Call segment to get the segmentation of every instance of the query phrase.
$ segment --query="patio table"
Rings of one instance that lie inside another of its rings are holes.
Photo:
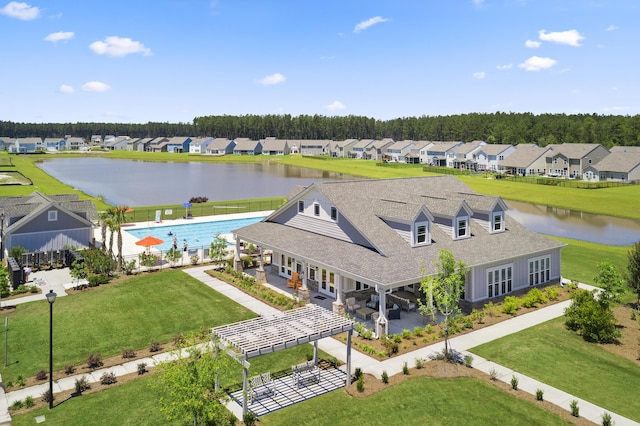
[[[362,307],[364,308],[357,309],[355,312],[356,317],[366,321],[376,310],[368,307]]]

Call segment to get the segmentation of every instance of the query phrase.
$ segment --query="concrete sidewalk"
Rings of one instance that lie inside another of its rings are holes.
[[[561,316],[570,302],[567,301],[553,305],[450,339],[452,347],[464,355],[469,354],[474,358],[473,367],[488,374],[495,369],[498,379],[508,383],[514,374],[519,380],[519,389],[535,395],[537,389],[544,390],[544,399],[566,410],[570,411],[569,402],[574,399],[579,401],[580,416],[596,423],[601,423],[601,415],[608,411],[617,426],[640,425],[639,423],[609,411],[562,391],[465,351],[479,345],[522,330]],[[384,370],[390,375],[401,374],[405,361],[409,367],[415,366],[415,358],[430,359],[443,350],[444,343],[440,342],[406,354],[381,361],[356,351],[352,351],[352,366],[379,378]],[[195,268],[187,268],[184,272],[231,299],[260,315],[278,314],[278,310],[228,284],[205,273],[211,266],[202,266]],[[132,361],[113,368],[97,370],[89,374],[81,374],[54,381],[54,393],[75,388],[75,379],[85,376],[90,383],[98,382],[103,373],[109,371],[114,373],[118,376],[137,371],[137,365],[143,361],[150,366],[170,358],[171,353],[165,353],[149,358]],[[4,394],[4,390],[0,387],[0,426],[10,419],[8,409],[9,405],[30,395],[38,399],[47,388],[49,383],[21,389]],[[67,295],[64,291],[71,281],[67,271],[66,277],[60,269],[58,274],[36,274],[46,282],[47,293],[50,287],[60,296]],[[326,338],[319,341],[319,348],[342,361],[346,361],[346,345],[334,338]],[[44,294],[11,300],[12,304],[24,303],[35,300],[45,299]],[[237,403],[228,406],[238,418],[242,417],[241,411],[236,410]]]

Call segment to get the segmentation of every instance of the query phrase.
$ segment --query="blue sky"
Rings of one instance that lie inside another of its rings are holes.
[[[0,120],[23,122],[191,122],[194,117],[208,115],[281,114],[362,115],[384,120],[398,117],[479,112],[586,113],[635,115],[640,113],[640,60],[637,43],[640,38],[640,0],[139,0],[35,0],[27,2],[0,0]]]

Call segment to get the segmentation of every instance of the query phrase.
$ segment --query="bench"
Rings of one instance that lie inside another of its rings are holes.
[[[248,394],[250,402],[251,403],[265,396],[269,396],[274,395],[275,391],[273,387],[273,382],[271,377],[270,372],[266,372],[266,373],[252,377],[249,382],[249,390]]]
[[[291,367],[292,373],[293,384],[299,387],[307,382],[316,383],[320,382],[320,370],[316,364],[312,361],[307,361],[307,362],[295,365]]]
[[[397,304],[401,308],[408,312],[411,311],[416,311],[417,307],[416,303],[411,301],[410,299],[398,296],[392,293],[387,296],[388,301],[393,304]]]

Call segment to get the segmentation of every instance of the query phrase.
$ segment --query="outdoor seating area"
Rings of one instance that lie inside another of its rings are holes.
[[[254,402],[254,401],[266,396],[270,396],[275,393],[271,376],[270,372],[266,372],[266,373],[255,376],[250,379],[249,384],[249,390],[248,395],[250,403]]]
[[[300,280],[298,272],[293,272],[292,275],[291,279],[287,279],[287,287],[295,289],[296,291],[300,289],[302,286],[302,281]]]
[[[308,383],[316,383],[320,381],[320,370],[314,361],[307,361],[307,362],[295,365],[291,367],[292,373],[292,382],[298,387],[302,386]]]

